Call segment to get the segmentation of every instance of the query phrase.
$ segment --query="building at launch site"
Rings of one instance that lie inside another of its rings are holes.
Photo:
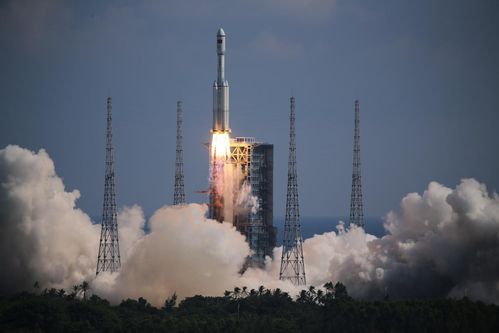
[[[266,256],[272,256],[272,252],[276,242],[276,229],[273,225],[273,144],[261,142],[252,137],[231,137],[231,131],[229,125],[229,85],[225,77],[225,62],[226,36],[223,29],[219,29],[217,35],[217,77],[213,85],[213,108],[212,141],[209,145],[210,151],[210,180],[209,203],[209,217],[218,221],[231,223],[245,236],[252,251],[252,255],[248,263],[252,265],[263,265]]]

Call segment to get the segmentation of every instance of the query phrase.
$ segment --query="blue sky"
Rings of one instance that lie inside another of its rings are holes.
[[[348,216],[351,176],[354,99],[359,98],[361,110],[361,154],[366,216],[380,216],[398,207],[401,198],[408,192],[421,192],[434,180],[453,187],[463,177],[474,177],[493,190],[499,188],[498,126],[499,122],[499,3],[495,1],[354,1],[297,0],[211,1],[6,1],[0,2],[0,145],[17,144],[34,150],[45,148],[54,160],[58,174],[63,177],[68,189],[79,189],[82,195],[78,205],[92,216],[100,215],[103,193],[106,96],[113,96],[115,154],[119,205],[140,204],[148,215],[157,208],[172,201],[175,152],[175,109],[178,98],[184,103],[184,147],[186,195],[189,201],[203,202],[207,199],[194,191],[207,188],[208,170],[208,153],[203,143],[208,141],[211,121],[212,83],[216,76],[215,34],[222,26],[227,34],[226,75],[230,85],[231,128],[235,136],[251,136],[275,144],[274,197],[276,216],[284,213],[287,159],[289,96],[293,90],[297,103],[297,151],[302,216]]]

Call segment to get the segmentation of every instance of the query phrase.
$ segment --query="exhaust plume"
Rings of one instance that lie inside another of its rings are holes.
[[[100,226],[92,224],[90,218],[83,212],[75,207],[75,201],[81,196],[78,190],[66,192],[62,180],[56,175],[54,165],[47,153],[42,148],[37,154],[16,146],[8,146],[0,151],[0,254],[0,264],[3,272],[0,276],[0,292],[4,293],[21,290],[30,290],[35,281],[39,281],[40,285],[58,288],[69,287],[95,275]]]
[[[224,290],[238,286],[280,288],[294,295],[299,291],[289,283],[278,280],[281,247],[274,249],[274,260],[268,258],[264,269],[248,268],[242,276],[238,273],[250,251],[244,237],[229,223],[221,223],[206,218],[207,205],[190,204],[185,206],[163,207],[157,210],[150,219],[150,232],[144,233],[145,218],[141,208],[137,205],[121,208],[118,218],[123,270],[117,274],[101,274],[95,279],[95,269],[99,237],[99,226],[93,224],[88,216],[75,206],[79,191],[67,192],[61,179],[56,175],[53,162],[43,149],[36,153],[16,146],[8,146],[0,151],[0,260],[3,272],[0,276],[0,294],[29,290],[36,280],[42,287],[68,288],[85,280],[90,281],[93,291],[116,302],[124,298],[142,296],[158,307],[175,291],[181,298],[197,294],[221,295]],[[388,213],[385,220],[386,236],[380,238],[367,234],[360,228],[345,229],[341,223],[333,231],[312,237],[304,242],[307,278],[310,284],[319,286],[329,281],[340,281],[346,285],[351,295],[361,298],[380,299],[387,294],[392,298],[460,297],[465,296],[499,304],[499,199],[496,193],[489,194],[485,186],[473,179],[464,179],[454,190],[432,181],[423,194],[411,193],[402,199],[400,211]]]

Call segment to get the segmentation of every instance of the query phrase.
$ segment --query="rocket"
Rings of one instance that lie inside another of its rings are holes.
[[[224,30],[220,28],[217,34],[217,55],[218,61],[217,78],[213,85],[213,122],[212,133],[230,133],[229,122],[229,87],[228,82],[225,78],[225,42],[226,36]]]

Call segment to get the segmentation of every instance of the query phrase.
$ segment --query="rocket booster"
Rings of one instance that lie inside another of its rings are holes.
[[[217,34],[217,50],[218,66],[217,79],[213,85],[213,123],[212,132],[218,132],[222,133],[226,132],[230,132],[229,123],[229,87],[228,82],[225,78],[225,32],[221,27]]]

